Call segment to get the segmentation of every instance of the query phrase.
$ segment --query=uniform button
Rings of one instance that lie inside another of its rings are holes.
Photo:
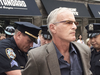
[[[25,66],[20,66],[21,69],[25,68],[23,67]]]

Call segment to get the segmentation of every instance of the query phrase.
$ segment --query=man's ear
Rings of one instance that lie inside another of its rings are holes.
[[[50,27],[51,32],[55,34],[56,32],[56,26],[54,24],[50,24],[49,29]]]
[[[17,46],[20,41],[21,39],[22,41],[21,36],[22,38],[22,34],[19,30],[14,36],[14,38],[16,42]]]
[[[20,38],[22,34],[19,30],[16,35],[17,40],[20,39]]]

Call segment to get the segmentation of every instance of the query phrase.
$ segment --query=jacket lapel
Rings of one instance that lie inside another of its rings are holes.
[[[81,47],[82,46],[74,42],[73,43],[77,48],[80,54],[83,67],[84,73],[84,75],[88,75],[87,68],[88,55],[87,51],[86,53],[85,50]],[[84,46],[83,45],[83,47],[84,47]]]
[[[61,75],[60,70],[60,69],[57,56],[55,48],[53,44],[53,42],[52,42],[48,45],[47,49],[47,53],[48,51],[47,57],[46,57],[49,69],[51,73],[51,75]]]

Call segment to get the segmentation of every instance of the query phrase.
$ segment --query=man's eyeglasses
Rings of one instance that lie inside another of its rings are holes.
[[[80,24],[79,23],[75,21],[65,20],[67,21],[62,21],[54,23],[52,24],[64,23],[69,24],[73,24],[74,23],[76,25]]]

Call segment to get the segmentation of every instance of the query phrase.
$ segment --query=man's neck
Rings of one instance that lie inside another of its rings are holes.
[[[57,47],[61,54],[67,52],[69,52],[70,43],[68,43],[64,41],[53,41],[56,46]]]

